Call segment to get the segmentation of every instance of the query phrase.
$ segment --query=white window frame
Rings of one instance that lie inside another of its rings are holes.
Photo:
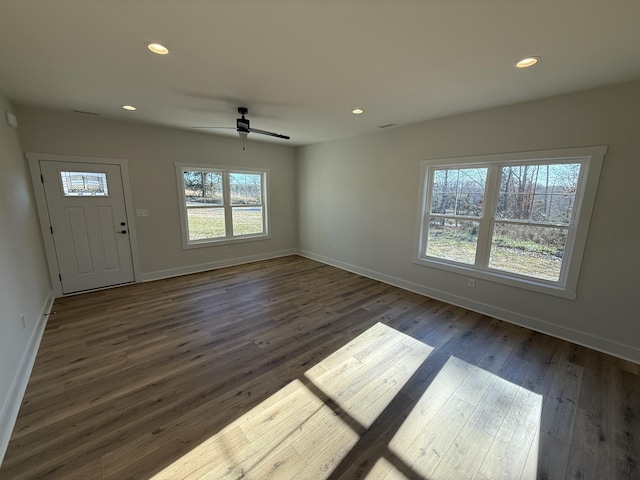
[[[268,198],[269,194],[268,183],[269,169],[262,169],[215,165],[209,165],[175,162],[182,236],[182,248],[187,249],[252,241],[270,239]],[[184,187],[184,171],[215,172],[222,173],[223,181],[223,206],[217,207],[224,210],[226,236],[217,238],[193,240],[189,238],[187,205]],[[235,173],[261,175],[263,232],[255,234],[233,235],[232,222],[232,211],[234,207],[230,201],[230,188],[229,175]]]
[[[486,280],[570,299],[576,299],[577,286],[599,179],[608,146],[594,146],[540,151],[509,153],[427,160],[420,162],[420,194],[416,224],[416,240],[413,263],[457,273],[470,278]],[[582,163],[582,167],[567,237],[559,281],[549,281],[509,272],[488,268],[488,261],[493,225],[503,220],[496,218],[497,199],[500,188],[496,171],[502,166],[517,164],[543,164],[546,163]],[[483,234],[478,236],[476,264],[471,265],[426,255],[428,224],[431,214],[427,210],[431,193],[430,180],[435,169],[452,168],[476,168],[489,167],[484,208],[481,216],[472,220],[480,222]]]

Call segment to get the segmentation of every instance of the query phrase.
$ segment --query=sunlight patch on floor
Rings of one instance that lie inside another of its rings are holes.
[[[538,446],[543,397],[455,357],[450,357],[413,409],[408,417],[389,444],[391,454],[418,475],[431,480],[441,480],[453,478],[510,479],[532,480],[536,478]],[[380,478],[404,478],[396,476]]]
[[[292,382],[156,475],[153,479],[254,479],[324,479],[329,477],[360,439],[360,435],[376,421],[429,356],[433,348],[382,323],[378,323],[307,371],[303,377]],[[368,480],[379,479],[393,480],[408,478],[487,480],[491,479],[532,480],[536,478],[542,396],[451,355],[422,394],[416,394],[415,405],[397,431],[389,433],[390,442],[381,449],[379,457],[369,459],[363,472]]]
[[[362,426],[369,427],[381,413],[432,351],[432,348],[415,339],[381,323],[378,323],[305,373],[305,377]]]
[[[432,348],[379,322],[306,372],[303,379],[295,380],[153,477],[154,479],[241,478],[327,478],[358,441],[360,431],[371,425],[431,352]]]
[[[240,478],[268,478],[277,472],[277,478],[295,478],[296,474],[312,463],[328,470],[330,465],[339,463],[339,458],[331,458],[329,446],[333,447],[332,451],[349,450],[358,439],[358,435],[335,415],[332,410],[299,380],[295,380],[268,399],[226,427],[156,475],[153,479]],[[325,455],[321,455],[323,449],[327,451]]]

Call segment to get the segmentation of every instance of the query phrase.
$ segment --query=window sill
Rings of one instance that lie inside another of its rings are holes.
[[[233,244],[251,242],[271,239],[271,235],[264,235],[255,235],[232,238],[216,239],[211,240],[211,239],[187,243],[183,242],[182,249],[185,250],[197,248],[210,247],[227,246]]]
[[[544,294],[572,300],[575,300],[576,296],[575,288],[571,288],[558,284],[554,284],[533,278],[486,269],[481,269],[471,265],[467,265],[427,258],[413,257],[413,263],[418,265],[440,269],[475,279],[479,279],[510,286],[522,289]]]

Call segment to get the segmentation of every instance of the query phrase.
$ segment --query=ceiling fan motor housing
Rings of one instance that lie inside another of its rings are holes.
[[[243,118],[239,118],[236,123],[237,129],[238,132],[249,133],[250,125],[250,123],[248,119]]]

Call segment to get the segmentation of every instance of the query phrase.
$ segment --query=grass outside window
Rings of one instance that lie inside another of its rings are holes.
[[[185,248],[232,241],[241,241],[268,237],[267,206],[267,171],[246,171],[221,167],[206,167],[180,164],[176,164],[179,189],[181,196],[181,211],[183,238],[183,244]]]
[[[413,262],[498,282],[570,298],[574,297],[599,176],[607,147],[584,147],[542,152],[527,152],[425,161],[421,165],[422,185],[418,229],[418,252]]]

